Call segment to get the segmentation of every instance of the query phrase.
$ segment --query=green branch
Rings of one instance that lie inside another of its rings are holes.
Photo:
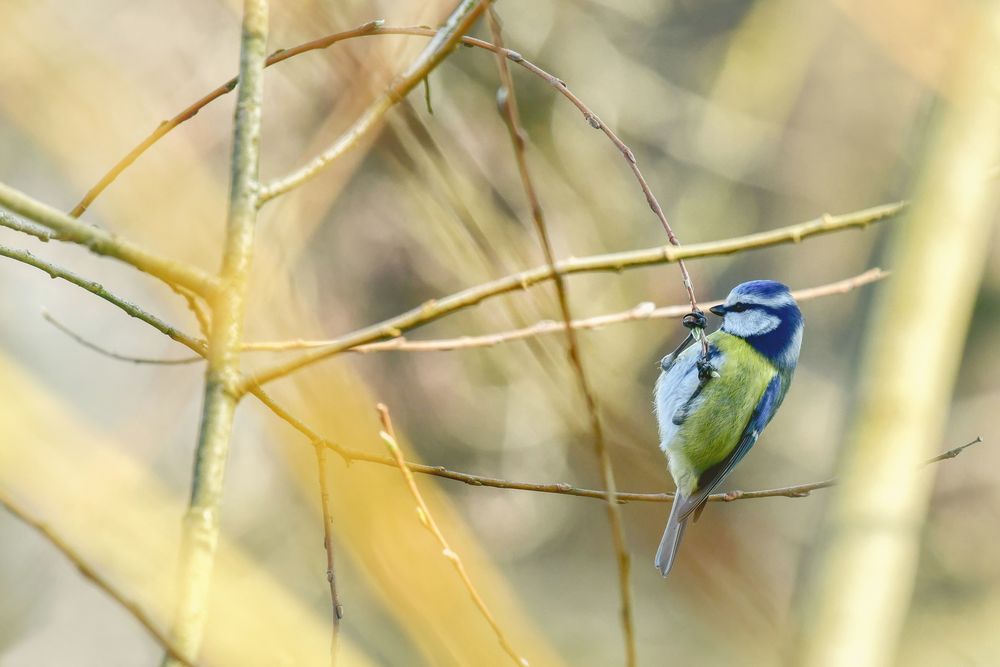
[[[259,193],[259,151],[261,120],[262,80],[268,29],[267,0],[245,0],[241,45],[240,76],[241,83],[236,106],[229,211],[219,290],[210,301],[213,316],[208,344],[205,392],[189,507],[184,519],[178,579],[179,589],[173,629],[175,643],[192,659],[197,656],[202,642],[219,530],[219,514],[224,484],[224,476],[240,382],[239,355],[242,338],[246,285],[251,264]],[[168,657],[166,664],[174,664]]]

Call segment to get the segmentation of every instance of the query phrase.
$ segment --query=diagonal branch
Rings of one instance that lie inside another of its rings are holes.
[[[11,498],[0,490],[0,503],[7,511],[37,532],[66,557],[81,574],[109,596],[143,626],[153,639],[162,646],[169,656],[185,667],[193,667],[191,662],[186,659],[179,649],[164,633],[160,631],[147,613],[133,600],[127,597],[125,593],[119,590],[93,567],[70,545],[43,522],[31,515]]]
[[[28,251],[16,250],[0,245],[0,255],[12,259],[41,270],[54,279],[62,279],[83,289],[111,303],[132,317],[144,322],[174,340],[200,354],[204,354],[205,347],[203,342],[179,330],[124,299],[112,293],[99,283],[84,278],[38,258]]]
[[[61,278],[103,298],[131,316],[144,322],[202,356],[208,353],[203,342],[178,330],[153,315],[109,292],[99,284],[89,281],[41,260],[24,251],[13,251],[0,245],[0,254],[40,269],[55,278]],[[604,499],[608,496],[605,491],[578,488],[566,483],[539,484],[513,481],[453,471],[443,467],[407,462],[407,466],[414,472],[450,479],[474,486],[521,490]],[[289,413],[259,387],[250,387],[249,392],[277,416],[305,436],[309,442],[322,444],[348,462],[359,461],[391,466],[395,465],[391,459],[349,448],[327,440]],[[710,496],[711,501],[724,501],[781,496],[796,497],[807,495],[809,491],[828,487],[833,483],[829,480],[810,484],[759,491],[737,491]],[[797,298],[801,300],[849,291],[862,283],[850,284],[858,278],[796,292]],[[668,493],[648,493],[618,492],[614,498],[619,502],[669,502],[674,495]],[[975,441],[955,450],[950,450],[926,463],[931,463],[957,456],[964,448],[976,443]],[[677,312],[673,316],[678,317],[687,311],[685,306],[676,306]]]
[[[377,406],[383,428],[379,435],[392,454],[393,460],[401,472],[408,487],[417,504],[417,513],[421,522],[434,536],[442,547],[442,553],[452,564],[480,612],[493,630],[502,648],[518,666],[528,667],[528,661],[519,655],[510,643],[505,634],[474,585],[458,553],[452,549],[438,526],[421,494],[411,473],[404,460],[397,441],[387,407],[381,403]]]
[[[23,251],[13,251],[0,245],[0,254],[40,269],[54,278],[61,278],[97,295],[116,306],[131,316],[144,322],[202,356],[207,355],[205,343],[184,333],[138,307],[111,293],[100,285],[42,261]],[[602,499],[607,497],[607,492],[577,488],[565,483],[539,484],[517,482],[448,470],[442,467],[407,462],[408,467],[415,472],[452,479],[471,485],[581,496]],[[347,461],[362,461],[387,465],[395,465],[390,459],[345,447],[327,440],[285,410],[258,386],[250,386],[248,391],[277,416],[302,434],[312,443],[320,442]],[[830,480],[811,484],[772,490],[718,494],[709,499],[715,501],[778,496],[782,495],[796,497],[809,491],[830,486]],[[796,292],[796,297],[801,300],[845,292],[875,279],[860,281],[867,273],[852,279]],[[618,492],[614,498],[619,502],[665,502],[672,499],[672,494]],[[956,456],[962,448],[945,453],[927,463]],[[686,307],[675,305],[676,312],[671,316],[678,317],[687,312]],[[88,346],[106,355],[111,353],[90,342]]]
[[[93,253],[117,259],[166,282],[180,285],[202,295],[211,295],[217,287],[215,278],[192,266],[160,256],[136,244],[95,226],[84,223],[5,184],[0,183],[0,205],[55,233],[46,237],[28,228],[7,216],[0,216],[0,224],[32,235],[45,240],[49,238],[73,243],[87,247]]]
[[[291,190],[317,175],[324,168],[354,146],[378,126],[385,113],[402,99],[451,53],[454,47],[485,10],[492,0],[462,0],[418,57],[389,87],[386,91],[370,105],[357,121],[328,148],[305,165],[289,174],[274,180],[263,187],[260,196],[260,205]]]
[[[433,321],[451,313],[477,304],[489,298],[527,288],[551,279],[556,275],[607,271],[618,272],[636,267],[675,262],[679,260],[723,255],[788,243],[796,243],[808,237],[855,228],[862,229],[874,223],[895,217],[906,207],[905,202],[883,205],[839,216],[824,215],[817,219],[765,232],[713,242],[686,245],[679,248],[670,245],[623,252],[560,260],[553,266],[539,266],[461,291],[439,299],[434,299],[404,313],[331,340],[328,347],[303,354],[297,358],[273,365],[248,378],[242,388],[243,392],[255,384],[262,385],[290,374],[304,367],[331,357],[345,350],[382,339],[398,337],[403,332]]]

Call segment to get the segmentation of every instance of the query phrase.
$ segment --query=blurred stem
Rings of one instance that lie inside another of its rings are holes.
[[[125,593],[119,590],[96,569],[89,564],[80,553],[42,521],[29,513],[26,509],[17,504],[13,498],[0,491],[0,505],[21,521],[35,530],[70,561],[79,573],[104,592],[143,626],[156,642],[164,648],[167,654],[186,667],[192,667],[192,663],[185,659],[177,646],[163,633],[158,629],[148,614],[133,600],[127,597]]]
[[[285,176],[275,179],[261,188],[259,204],[262,204],[299,186],[314,177],[327,166],[343,154],[358,144],[360,140],[379,125],[386,112],[394,106],[433,71],[448,55],[486,9],[492,0],[462,0],[451,13],[443,25],[416,59],[365,111],[360,118],[323,152],[305,165]],[[376,23],[372,29],[379,28]]]
[[[532,219],[547,266],[551,273],[561,315],[568,355],[586,410],[607,502],[607,509],[618,573],[621,622],[624,638],[627,667],[636,666],[636,653],[632,595],[630,583],[630,556],[627,548],[621,511],[614,499],[617,489],[612,460],[608,448],[595,394],[588,380],[571,312],[565,279],[556,269],[556,260],[544,214],[527,160],[525,134],[521,124],[516,94],[507,58],[501,51],[496,51],[496,59],[501,86],[497,93],[498,104],[510,137],[516,164],[531,213]],[[493,42],[498,48],[503,49],[502,28],[496,13],[490,8],[487,17]],[[677,241],[663,218],[672,243]],[[684,269],[685,285],[691,286]],[[696,305],[692,295],[692,309]]]
[[[416,503],[417,514],[422,525],[435,537],[442,549],[442,554],[453,566],[470,595],[474,603],[492,629],[501,646],[514,663],[523,667],[528,667],[529,663],[515,650],[501,627],[473,583],[458,553],[452,549],[429,509],[404,459],[396,438],[388,408],[380,402],[377,406],[383,428],[379,435],[390,451],[392,459],[402,474],[405,482]]]
[[[259,187],[258,179],[263,67],[266,54],[268,11],[266,0],[245,0],[241,42],[240,74],[241,86],[236,104],[229,212],[220,280],[222,287],[211,301],[212,319],[207,355],[208,360],[202,417],[195,461],[190,503],[184,519],[178,578],[178,597],[173,629],[175,643],[190,660],[196,657],[202,643],[215,555],[219,533],[219,512],[223,490],[224,474],[236,405],[239,397],[239,351],[242,340],[246,285],[251,265]],[[168,666],[176,661],[166,659]]]
[[[907,225],[896,228],[893,269],[895,279],[887,283],[867,338],[859,414],[841,464],[842,478],[822,534],[823,540],[802,599],[804,612],[790,663],[794,665],[872,667],[892,664],[914,584],[921,532],[933,482],[931,474],[916,467],[942,433],[985,259],[996,200],[995,186],[981,177],[996,160],[1000,137],[1000,2],[973,3],[975,18],[962,33],[965,45],[943,101]]]

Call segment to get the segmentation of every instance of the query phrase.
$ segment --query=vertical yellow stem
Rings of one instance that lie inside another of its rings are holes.
[[[984,178],[996,161],[1000,136],[1000,2],[979,3],[980,10],[968,27],[965,47],[946,92],[908,222],[895,229],[893,280],[886,284],[867,342],[860,410],[842,465],[842,483],[834,498],[814,570],[805,591],[800,627],[790,664],[812,666],[874,667],[892,664],[912,592],[918,557],[919,535],[926,512],[932,481],[930,470],[918,468],[941,436],[985,259],[997,187]]]
[[[219,516],[225,469],[236,406],[239,400],[239,352],[242,340],[246,285],[251,263],[259,195],[258,167],[261,119],[262,75],[266,53],[268,12],[266,0],[245,0],[241,45],[240,84],[235,114],[229,210],[219,289],[212,301],[212,327],[210,333],[203,410],[194,468],[190,504],[184,519],[178,578],[178,597],[173,628],[174,644],[192,661],[196,659],[202,642],[215,555],[219,534]],[[165,664],[172,665],[176,662],[167,658]]]

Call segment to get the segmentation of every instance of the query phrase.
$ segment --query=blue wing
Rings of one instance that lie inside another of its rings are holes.
[[[708,496],[718,487],[756,442],[760,434],[774,415],[783,399],[784,387],[780,374],[776,374],[767,386],[750,417],[735,448],[723,461],[705,471],[699,478],[698,489],[690,498],[685,498],[684,503],[679,512],[679,519],[683,521],[699,508]]]

